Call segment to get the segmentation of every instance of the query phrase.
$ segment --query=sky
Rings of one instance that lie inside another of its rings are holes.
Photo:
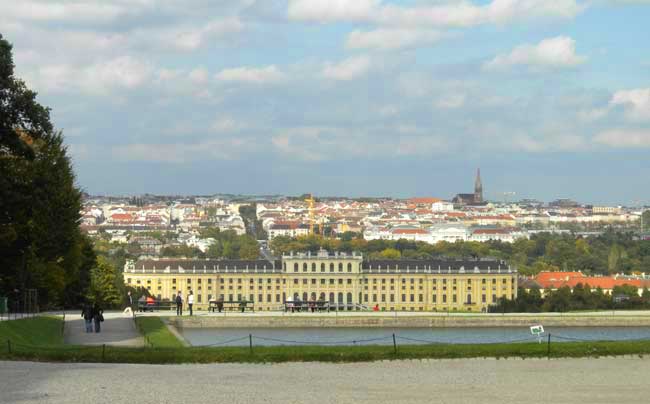
[[[14,45],[15,73],[39,94],[38,101],[52,108],[53,123],[63,132],[81,189],[93,194],[313,194],[317,196],[430,196],[450,199],[457,193],[472,192],[476,170],[480,166],[485,197],[494,200],[572,198],[585,203],[638,205],[650,203],[650,0],[19,0],[0,0],[0,34]]]

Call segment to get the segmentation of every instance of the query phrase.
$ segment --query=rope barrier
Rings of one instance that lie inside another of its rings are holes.
[[[214,346],[225,345],[230,343],[249,339],[249,336],[243,336],[245,337],[240,337],[216,343],[205,345],[199,345],[202,347],[209,347]]]
[[[341,345],[373,342],[377,341],[386,340],[392,340],[392,335],[383,337],[369,339],[329,341],[329,342],[306,341],[288,340],[266,337],[257,336],[253,335],[253,338],[263,340],[275,342],[285,343],[289,343],[301,345]]]

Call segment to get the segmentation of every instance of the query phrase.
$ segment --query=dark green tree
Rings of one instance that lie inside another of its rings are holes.
[[[28,89],[22,81],[15,77],[11,45],[0,36],[0,174],[0,259],[0,295],[31,288],[38,290],[39,304],[43,307],[63,304],[66,287],[75,283],[84,262],[82,240],[78,226],[81,198],[80,192],[75,186],[74,174],[60,133],[55,132],[49,118],[49,110],[36,102],[36,93]]]

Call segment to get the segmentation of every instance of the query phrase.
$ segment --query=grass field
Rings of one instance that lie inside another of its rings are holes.
[[[9,340],[17,344],[21,344],[39,346],[55,346],[63,344],[62,319],[55,317],[44,316],[25,319],[6,321],[0,322],[0,342],[5,343]]]
[[[168,329],[159,317],[136,317],[136,323],[138,328],[145,337],[147,342],[151,347],[166,348],[180,348],[184,346]]]
[[[251,347],[184,347],[158,318],[138,318],[138,326],[151,344],[143,348],[86,347],[63,345],[61,333],[62,319],[51,317],[40,318],[0,322],[0,340],[12,340],[11,351],[0,343],[0,359],[50,361],[86,362],[145,363],[167,364],[182,363],[225,363],[230,362],[253,363],[303,362],[310,361],[333,362],[350,362],[407,359],[484,358],[488,357],[505,358],[511,357],[526,358],[596,357],[626,355],[650,355],[650,341],[586,342],[553,343],[549,352],[547,344],[529,343],[459,345],[439,344],[398,346],[396,353],[393,346],[307,346]]]

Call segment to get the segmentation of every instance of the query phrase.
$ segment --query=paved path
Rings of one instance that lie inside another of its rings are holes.
[[[0,402],[4,404],[123,403],[198,403],[279,403],[286,404],[312,402],[321,403],[370,403],[374,404],[425,403],[578,403],[582,404],[613,403],[648,403],[650,387],[646,377],[650,372],[650,360],[637,358],[605,358],[599,359],[523,360],[512,359],[405,361],[347,364],[300,363],[269,365],[224,364],[200,365],[56,364],[21,362],[0,362]]]
[[[67,313],[66,316],[64,338],[66,344],[83,345],[100,345],[104,344],[114,346],[127,346],[138,347],[143,346],[144,342],[143,338],[138,331],[135,326],[132,316],[126,316],[121,313],[104,313],[105,320],[101,325],[101,333],[85,333],[85,322],[78,313]]]

